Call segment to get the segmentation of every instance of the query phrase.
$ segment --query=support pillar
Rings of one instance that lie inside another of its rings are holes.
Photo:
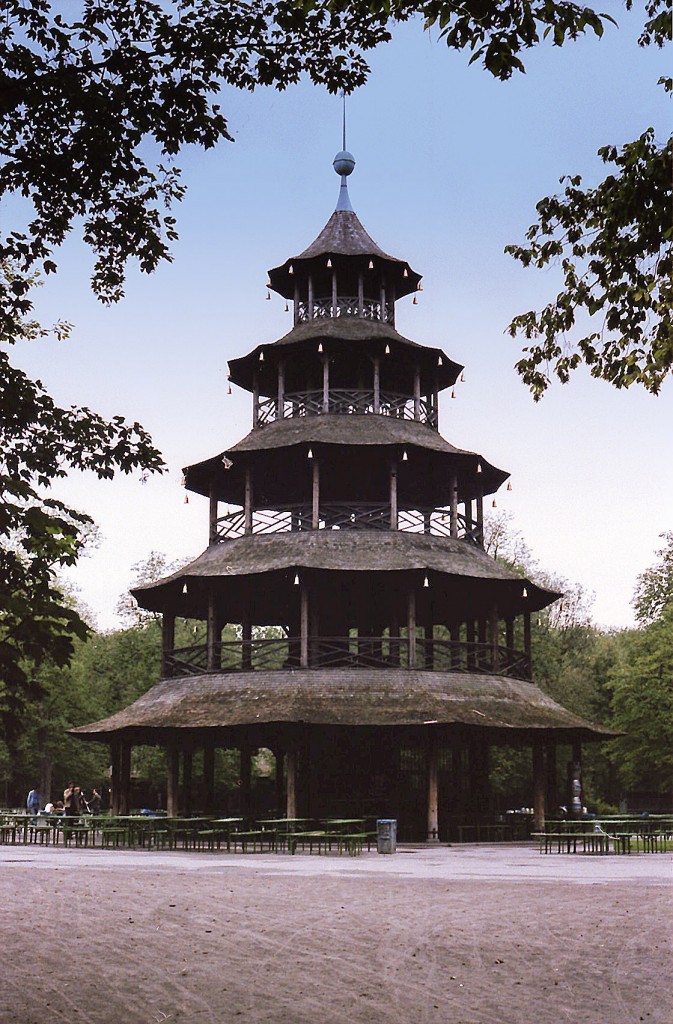
[[[168,748],[167,753],[167,813],[169,817],[177,817],[179,814],[179,752],[177,748]]]
[[[294,820],[297,816],[297,770],[298,752],[294,742],[286,754],[287,770],[286,811],[286,817]]]
[[[408,664],[409,668],[416,668],[416,596],[415,591],[411,589],[408,595],[407,621],[408,637]]]
[[[450,535],[453,539],[458,537],[458,477],[456,472],[452,472],[450,479]]]
[[[193,800],[193,754],[191,750],[184,750],[182,756],[182,799],[181,803],[183,812],[185,816],[189,816],[192,812]]]
[[[364,289],[363,274],[361,270],[358,275],[358,315],[361,319],[363,315],[364,305]]]
[[[277,816],[281,817],[284,806],[284,772],[285,756],[284,751],[277,749],[274,751],[275,761],[275,807]]]
[[[309,610],[308,589],[306,583],[302,580],[300,583],[300,668],[309,668]]]
[[[428,769],[427,780],[427,832],[426,843],[439,843],[438,818],[438,775],[439,753],[436,732],[431,727],[428,731],[427,764]]]
[[[552,740],[546,744],[546,781],[545,804],[547,812],[554,817],[557,816],[556,812],[559,804],[557,790],[557,765],[556,756],[557,750],[556,745]]]
[[[277,408],[277,418],[279,419],[284,418],[285,388],[284,363],[279,359],[278,368]]]
[[[259,376],[256,370],[253,376],[253,390],[252,394],[253,400],[253,428],[257,428],[259,421]]]
[[[173,674],[169,662],[169,655],[173,652],[175,645],[175,615],[170,612],[164,612],[162,618],[162,639],[161,670],[161,677],[166,678]]]
[[[323,356],[323,391],[322,410],[325,414],[329,413],[329,361],[328,357],[325,353]]]
[[[245,473],[244,498],[244,532],[247,536],[252,533],[252,515],[253,493],[252,473],[250,467],[246,467]]]
[[[373,412],[377,415],[380,411],[380,359],[376,356],[373,361]]]
[[[477,512],[477,540],[482,549],[484,545],[484,525],[483,502],[483,496],[479,495],[476,500]]]
[[[572,748],[572,761],[569,767],[570,783],[570,799],[568,805],[568,812],[570,817],[577,819],[582,818],[583,796],[582,759],[582,750],[580,741],[574,741]]]
[[[309,272],[308,279],[308,319],[312,321],[314,314],[314,304],[313,281],[312,275]]]
[[[214,544],[217,540],[218,503],[218,498],[214,483],[211,483],[209,493],[209,546]]]
[[[218,666],[218,628],[215,597],[211,583],[208,592],[207,621],[207,671],[214,671]]]
[[[252,751],[249,746],[245,745],[240,748],[240,796],[241,812],[244,817],[249,817],[251,814],[251,771]]]
[[[111,777],[111,789],[110,804],[112,816],[121,814],[120,807],[120,798],[121,788],[120,769],[121,761],[120,752],[121,744],[119,740],[113,740],[110,745]]]
[[[490,612],[488,625],[489,629],[489,641],[491,648],[492,671],[497,674],[500,670],[499,630],[498,610],[496,606],[493,606]]]
[[[203,793],[204,813],[208,815],[212,814],[214,810],[215,796],[215,750],[213,741],[209,739],[206,742],[203,749]]]
[[[421,421],[421,393],[420,372],[420,368],[417,364],[414,370],[414,421]]]
[[[531,616],[530,612],[524,612],[523,617],[524,647],[524,651],[528,664],[528,676],[531,677],[532,658],[531,641]]]
[[[544,746],[541,741],[537,740],[533,742],[532,753],[533,783],[533,828],[535,832],[543,832],[545,827],[545,796],[546,784],[544,750]]]
[[[128,815],[130,807],[131,762],[131,745],[123,740],[120,745],[120,756],[119,760],[120,768],[119,801],[119,808],[118,813],[121,815]]]
[[[319,527],[320,488],[320,462],[315,452],[312,461],[312,517],[311,526],[312,530],[317,530]]]
[[[392,460],[390,468],[390,530],[398,530],[398,471],[397,460]]]

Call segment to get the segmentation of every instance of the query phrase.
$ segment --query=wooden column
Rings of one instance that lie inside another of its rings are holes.
[[[277,419],[284,418],[285,385],[284,363],[283,360],[279,360],[278,367],[277,407]]]
[[[382,282],[380,290],[380,318],[381,322],[385,322],[386,318],[385,314],[386,294],[385,284]]]
[[[253,488],[252,475],[251,466],[245,468],[244,501],[244,533],[248,535],[252,533],[252,520]]]
[[[477,539],[479,544],[483,547],[484,545],[484,527],[483,504],[483,496],[479,495],[476,500],[477,510],[477,515],[476,519],[477,523]]]
[[[472,510],[472,499],[467,499],[466,497],[464,504],[464,510],[465,526],[466,536],[469,536],[473,525]]]
[[[181,803],[183,814],[188,816],[192,813],[193,799],[193,754],[191,750],[184,750],[182,756],[182,799]]]
[[[122,740],[119,750],[120,755],[119,760],[119,808],[118,813],[121,815],[128,815],[130,807],[131,762],[131,744]]]
[[[323,364],[323,391],[322,410],[325,414],[329,413],[329,358],[325,353],[322,360]]]
[[[250,816],[251,812],[251,769],[252,751],[249,746],[245,745],[240,748],[240,793],[241,813],[246,817]]]
[[[207,668],[210,672],[218,668],[219,654],[217,646],[218,636],[218,625],[216,605],[216,601],[212,581],[208,591],[207,624]]]
[[[309,602],[308,589],[306,583],[302,580],[300,583],[300,668],[308,668],[309,664]]]
[[[336,270],[333,268],[332,275],[332,317],[335,318],[338,316],[338,298],[337,279]]]
[[[545,791],[546,787],[544,753],[544,747],[541,741],[537,740],[533,742],[532,753],[533,781],[533,809],[534,813],[533,822],[534,831],[539,832],[545,831]]]
[[[498,673],[500,668],[499,635],[499,628],[498,611],[497,606],[493,606],[490,612],[488,625],[489,629],[489,641],[491,648],[492,670],[494,673]]]
[[[358,275],[358,316],[361,317],[363,316],[364,303],[364,290],[363,273],[361,270]]]
[[[450,535],[453,539],[458,537],[458,478],[457,473],[453,471],[450,477]]]
[[[312,461],[312,517],[311,526],[312,530],[317,530],[319,526],[320,492],[320,474],[319,470],[320,466],[318,456],[314,453]]]
[[[427,754],[427,830],[426,842],[435,843],[439,842],[438,821],[438,771],[439,753],[436,733],[434,727],[429,727],[427,734],[428,739]]]
[[[453,669],[460,667],[460,625],[456,623],[452,623],[450,627],[450,633],[451,647],[450,660],[451,666]]]
[[[414,370],[414,421],[421,421],[421,394],[420,369],[417,364]]]
[[[313,319],[314,311],[314,306],[313,283],[312,275],[309,272],[308,279],[308,319],[311,320]]]
[[[375,414],[380,412],[380,359],[376,356],[373,360],[373,411]]]
[[[476,660],[474,647],[475,641],[475,624],[473,619],[468,619],[466,623],[466,640],[468,645],[467,654],[467,663],[468,671],[473,670],[476,666]]]
[[[286,805],[286,818],[293,819],[297,817],[297,766],[298,754],[295,739],[286,754],[287,774]]]
[[[257,371],[255,371],[253,377],[253,428],[258,427],[259,417],[259,376]]]
[[[275,806],[278,817],[282,816],[282,812],[284,808],[284,768],[285,756],[283,750],[277,749],[274,751],[275,761]]]
[[[175,615],[171,612],[164,612],[162,618],[162,644],[161,667],[161,678],[167,678],[172,674],[168,661],[168,656],[174,650],[175,644]]]
[[[204,805],[203,809],[205,814],[209,815],[214,812],[215,794],[215,749],[213,739],[207,739],[204,745],[203,752],[203,795]]]
[[[531,616],[530,612],[524,612],[523,615],[524,643],[524,651],[529,662],[529,667],[531,660]]]
[[[506,640],[506,645],[508,649],[513,650],[514,648],[514,619],[510,616],[505,620]]]
[[[121,759],[120,754],[121,744],[119,740],[113,740],[110,745],[111,779],[111,787],[110,805],[112,814],[117,815],[121,813],[120,808],[121,781],[120,774]]]
[[[556,817],[556,810],[559,804],[557,789],[557,779],[556,744],[552,741],[548,741],[546,745],[546,781],[545,804],[548,813]]]
[[[295,281],[294,290],[293,315],[293,324],[296,326],[299,321],[299,285],[297,281]]]
[[[570,797],[568,807],[569,816],[575,818],[581,818],[582,814],[583,800],[583,790],[582,749],[580,741],[574,741],[572,747],[572,759],[570,767]]]
[[[218,503],[218,498],[214,482],[211,482],[209,496],[209,546],[214,544],[217,540]]]
[[[251,618],[249,610],[249,595],[246,588],[244,595],[244,600],[245,606],[241,618],[241,636],[242,640],[241,661],[241,668],[245,671],[252,669],[252,627]]]
[[[397,461],[393,459],[390,465],[390,529],[396,531],[398,528],[398,468]]]
[[[411,669],[416,667],[416,595],[413,587],[408,594],[408,611],[407,618],[408,640],[408,665]]]
[[[177,817],[179,814],[179,752],[177,748],[169,748],[166,753],[167,763],[167,813],[169,817]]]

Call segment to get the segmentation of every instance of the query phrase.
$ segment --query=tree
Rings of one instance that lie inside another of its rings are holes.
[[[673,531],[666,531],[659,536],[667,543],[657,551],[658,561],[638,577],[636,588],[632,604],[635,610],[637,621],[642,625],[648,625],[662,616],[667,606],[673,605]]]

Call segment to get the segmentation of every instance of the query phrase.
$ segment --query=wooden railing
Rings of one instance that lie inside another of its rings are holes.
[[[416,413],[416,403],[412,396],[382,390],[379,395],[377,409],[374,391],[367,389],[330,389],[326,397],[322,390],[311,390],[286,394],[280,404],[276,397],[261,399],[257,406],[257,426],[263,426],[279,419],[327,414],[350,415],[381,415],[399,419],[421,422],[436,429],[438,422],[436,412],[424,398],[418,399],[418,417]]]
[[[311,307],[305,300],[300,300],[296,306],[296,322],[300,323],[315,319],[349,317],[386,322],[394,326],[395,320],[395,303],[387,300],[383,305],[380,300],[365,298],[360,302],[357,296],[339,296],[335,304],[331,297],[314,299]]]
[[[388,531],[394,528],[401,532],[422,533],[444,537],[451,536],[450,509],[444,508],[399,509],[396,525],[391,522],[391,507],[388,503],[342,502],[320,503],[318,510],[318,530],[369,530]],[[255,509],[251,512],[249,533],[264,534],[311,530],[313,520],[312,507],[310,503],[288,505],[282,510]],[[229,540],[243,536],[247,532],[244,510],[237,510],[217,519],[217,540]],[[467,528],[464,516],[457,515],[458,538],[469,540],[476,544],[480,544],[479,533],[476,523]]]
[[[524,652],[499,645],[471,642],[419,638],[411,648],[407,637],[386,635],[378,637],[310,637],[307,643],[305,669],[343,668],[354,669],[411,669],[442,672],[486,673],[521,679],[530,679],[530,661]],[[167,651],[164,656],[165,676],[170,677],[248,671],[277,671],[301,668],[301,639],[297,637],[216,642],[209,651],[208,645],[204,644]]]

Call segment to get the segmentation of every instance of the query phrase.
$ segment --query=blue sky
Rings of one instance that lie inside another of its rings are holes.
[[[513,369],[521,346],[503,333],[513,315],[549,301],[559,286],[558,271],[524,270],[502,251],[507,243],[522,241],[539,199],[556,191],[562,173],[581,173],[588,184],[604,176],[596,151],[603,144],[630,141],[652,124],[661,140],[669,133],[669,107],[655,80],[666,71],[666,54],[636,47],[638,19],[611,4],[623,27],[560,49],[545,45],[526,57],[527,74],[501,84],[414,24],[399,27],[392,43],[371,54],[372,79],[348,101],[348,145],[358,162],[350,183],[351,200],[366,229],[385,251],[407,260],[424,278],[419,304],[398,302],[398,329],[409,338],[441,347],[466,367],[466,382],[440,406],[440,432],[456,445],[478,451],[512,473],[513,490],[498,497],[543,567],[594,591],[596,622],[619,627],[632,623],[630,599],[637,575],[652,563],[660,531],[673,527],[670,459],[673,388],[670,381],[657,399],[640,391],[618,392],[581,371],[568,386],[554,385],[541,403],[535,404]],[[265,302],[266,270],[302,250],[319,232],[335,206],[339,183],[330,163],[341,142],[341,101],[305,83],[282,93],[263,89],[252,95],[225,89],[221,103],[236,141],[207,154],[190,151],[177,160],[190,191],[177,210],[179,235],[174,262],[147,278],[130,267],[126,299],[110,310],[98,304],[87,287],[92,257],[74,234],[59,255],[60,272],[41,289],[37,311],[45,322],[59,316],[76,324],[70,342],[39,342],[16,353],[25,369],[40,377],[57,400],[139,420],[150,430],[170,467],[167,476],[142,484],[135,478],[104,483],[76,473],[56,492],[92,515],[100,527],[101,543],[69,576],[102,628],[114,627],[116,598],[133,582],[132,566],[157,549],[172,559],[187,559],[206,547],[208,502],[193,495],[185,506],[181,467],[218,452],[249,431],[251,396],[241,392],[227,397],[227,360],[286,333],[291,321],[279,296]],[[9,202],[0,211],[5,221],[16,211]]]

